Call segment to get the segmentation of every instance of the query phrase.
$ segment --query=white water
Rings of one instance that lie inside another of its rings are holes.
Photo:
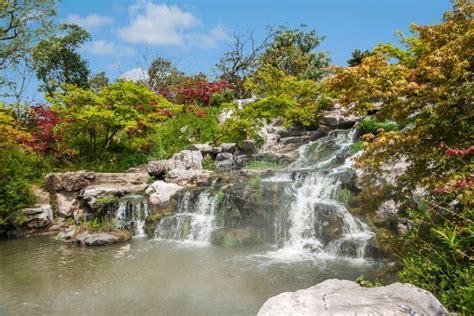
[[[300,158],[291,165],[289,169],[294,171],[293,181],[287,191],[294,196],[288,215],[290,226],[287,236],[279,236],[279,238],[285,240],[282,248],[269,254],[273,257],[289,260],[307,259],[312,256],[325,257],[346,256],[347,254],[344,247],[353,249],[351,257],[363,259],[367,242],[373,235],[366,224],[353,217],[342,202],[337,201],[337,195],[341,185],[338,176],[350,170],[352,164],[350,158],[346,158],[342,163],[338,161],[338,156],[348,149],[353,142],[354,131],[336,131],[331,134],[314,142],[307,144],[299,149]],[[342,236],[325,245],[321,238],[324,220],[318,212],[317,207],[321,205],[342,221]],[[282,174],[270,180],[277,181],[287,181],[289,176]],[[276,236],[281,232],[281,222],[275,221]]]
[[[191,191],[186,191],[180,201],[176,214],[162,219],[157,225],[154,236],[158,239],[168,239],[195,243],[202,245],[209,245],[211,233],[215,228],[215,219],[216,197],[212,195],[209,191],[204,191],[199,194],[197,200],[193,203]]]
[[[144,200],[143,196],[137,195],[131,195],[121,198],[119,201],[119,205],[115,215],[115,223],[117,228],[121,229],[126,228],[130,229],[134,237],[144,237],[146,236],[144,228],[146,219],[150,214],[148,203]]]

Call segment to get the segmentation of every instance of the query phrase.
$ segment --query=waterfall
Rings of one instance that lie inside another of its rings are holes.
[[[131,231],[134,236],[138,237],[142,237],[146,236],[144,228],[146,219],[150,214],[149,208],[147,203],[143,196],[139,195],[130,195],[119,199],[118,203],[118,207],[115,214],[115,223],[117,228],[122,229],[127,229]]]
[[[327,136],[301,147],[299,151],[301,157],[291,165],[288,172],[292,172],[293,180],[287,189],[287,193],[294,198],[287,213],[289,224],[288,234],[281,235],[281,224],[279,220],[275,222],[275,229],[280,235],[275,236],[283,246],[282,251],[288,251],[292,253],[319,253],[323,252],[335,256],[343,256],[363,258],[367,242],[373,235],[365,224],[353,216],[342,202],[336,200],[342,184],[341,179],[351,171],[351,162],[346,153],[353,141],[355,131],[333,131]]]
[[[198,192],[197,199],[193,191],[185,191],[183,195],[179,197],[176,214],[162,219],[157,225],[155,232],[156,238],[161,239],[189,241],[204,244],[208,244],[210,239],[211,233],[215,228],[215,219],[216,197],[208,190]]]

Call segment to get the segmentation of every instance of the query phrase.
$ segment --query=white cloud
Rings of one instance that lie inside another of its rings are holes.
[[[173,5],[169,6],[165,4],[153,4],[151,1],[139,6],[135,5],[131,7],[132,20],[129,26],[118,29],[118,35],[122,40],[133,43],[144,43],[152,45],[171,45],[178,46],[184,44],[183,37],[184,31],[193,27],[200,25],[200,21],[189,12],[182,11],[178,6]]]
[[[67,23],[71,23],[76,24],[86,29],[91,29],[99,27],[103,25],[112,24],[113,22],[113,18],[105,16],[94,14],[89,15],[82,17],[76,14],[71,14],[67,16],[66,21]]]
[[[231,39],[226,30],[223,26],[219,25],[210,30],[207,34],[205,33],[196,33],[196,32],[185,34],[186,41],[189,46],[208,48],[208,49],[217,47],[218,43],[222,41],[228,41]]]
[[[114,43],[106,40],[94,40],[96,41],[91,41],[87,43],[83,46],[83,50],[87,52],[92,54],[105,55],[110,55],[129,56],[135,54],[135,50],[133,48],[125,46],[118,46]]]
[[[134,81],[144,80],[148,79],[148,77],[147,70],[139,67],[138,68],[134,68],[127,71],[121,76],[121,79],[124,79]]]
[[[155,4],[150,1],[133,4],[129,8],[129,12],[131,17],[131,21],[129,25],[117,30],[118,35],[122,40],[132,43],[142,43],[159,46],[157,45],[181,46],[192,47],[215,48],[219,42],[229,40],[230,38],[225,28],[221,25],[216,26],[207,32],[203,32],[193,31],[192,29],[202,25],[201,21],[191,13],[184,11],[175,5]]]

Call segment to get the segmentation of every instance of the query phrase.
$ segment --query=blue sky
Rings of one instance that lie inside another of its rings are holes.
[[[320,48],[329,52],[334,64],[343,65],[355,48],[370,49],[380,42],[395,42],[394,34],[396,30],[408,31],[408,25],[413,22],[417,24],[437,24],[441,19],[443,13],[452,6],[448,0],[298,0],[291,1],[265,0],[220,0],[154,1],[132,0],[61,0],[58,9],[58,22],[74,22],[86,28],[92,34],[92,41],[86,44],[81,50],[82,55],[88,59],[93,73],[104,70],[112,80],[126,74],[130,77],[137,76],[150,60],[159,55],[175,61],[179,69],[188,73],[205,72],[210,74],[213,66],[227,48],[226,44],[233,32],[239,33],[254,30],[257,38],[263,36],[266,25],[275,25],[286,24],[291,27],[296,27],[302,23],[306,24],[308,29],[314,29],[320,34],[327,36]],[[148,56],[148,60],[142,56]]]

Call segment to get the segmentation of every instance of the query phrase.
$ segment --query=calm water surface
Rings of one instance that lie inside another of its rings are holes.
[[[251,315],[256,313],[261,305],[270,297],[279,293],[308,287],[329,278],[354,279],[361,274],[371,278],[377,268],[375,263],[334,259],[312,259],[296,261],[272,251],[270,246],[247,248],[200,247],[193,245],[151,240],[131,240],[129,251],[120,250],[125,244],[94,248],[83,248],[65,244],[46,238],[0,241],[0,315],[117,315],[121,314],[200,315]]]

